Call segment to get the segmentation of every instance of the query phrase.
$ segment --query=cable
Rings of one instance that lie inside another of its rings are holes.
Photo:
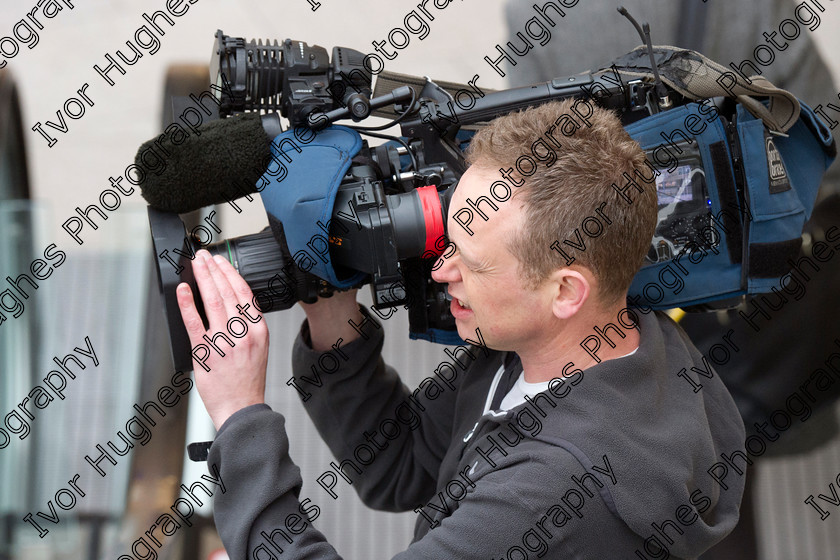
[[[412,171],[419,171],[419,166],[413,151],[405,140],[400,137],[376,133],[366,129],[362,129],[358,132],[365,135],[383,139],[397,141],[405,147],[411,159],[412,165]]]
[[[657,94],[660,98],[660,104],[663,104],[663,99],[667,105],[668,94],[666,89],[662,82],[658,71],[658,67],[655,61],[652,44],[650,36],[650,26],[646,22],[643,29],[623,6],[617,9],[619,13],[629,20],[635,27],[641,39],[646,46],[650,59],[651,68],[654,75],[655,85]]]
[[[411,99],[408,108],[393,120],[386,124],[374,127],[366,127],[350,126],[348,127],[359,132],[384,130],[399,123],[412,111],[417,100],[417,97],[414,88],[408,87],[411,91]]]

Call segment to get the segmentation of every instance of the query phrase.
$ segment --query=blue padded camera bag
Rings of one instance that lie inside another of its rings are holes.
[[[770,291],[788,273],[801,246],[801,232],[812,211],[822,176],[833,160],[835,147],[829,131],[808,106],[800,102],[800,117],[785,134],[771,134],[762,121],[738,103],[732,123],[719,115],[714,107],[703,103],[692,103],[642,119],[625,127],[629,134],[640,144],[659,173],[656,182],[659,205],[659,221],[646,262],[633,280],[629,293],[632,302],[662,309],[677,307],[701,306],[710,302]]]

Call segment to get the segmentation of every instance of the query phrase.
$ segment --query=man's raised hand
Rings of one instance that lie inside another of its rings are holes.
[[[269,333],[261,313],[252,306],[253,295],[249,286],[228,261],[220,256],[212,257],[207,250],[199,250],[193,262],[193,270],[210,327],[206,331],[196,308],[192,292],[185,282],[177,287],[177,299],[193,351],[193,364],[197,389],[217,431],[234,412],[247,406],[264,402]],[[200,360],[196,356],[199,351],[206,352]]]

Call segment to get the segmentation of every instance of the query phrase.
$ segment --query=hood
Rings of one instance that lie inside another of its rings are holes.
[[[650,542],[652,554],[662,545],[674,556],[694,557],[720,541],[737,523],[745,479],[731,466],[725,489],[707,471],[737,450],[743,453],[745,432],[740,415],[729,392],[679,326],[660,311],[645,315],[639,314],[640,346],[634,354],[599,364],[585,370],[583,377],[554,408],[546,410],[541,431],[525,436],[568,451],[589,471],[593,465],[604,465],[603,456],[607,456],[617,481],[614,485],[606,475],[599,475],[604,483],[601,494],[609,509],[621,518],[633,532]],[[513,423],[517,413],[531,404],[524,403],[492,419],[500,424]],[[682,371],[697,383],[702,383],[702,389],[696,392],[688,381],[679,375]],[[692,367],[714,376],[698,378]],[[736,466],[743,469],[744,459],[737,459]]]

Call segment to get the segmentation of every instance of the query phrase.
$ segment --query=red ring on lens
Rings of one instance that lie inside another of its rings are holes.
[[[430,253],[436,256],[442,255],[443,249],[436,248],[436,241],[444,235],[444,225],[442,209],[439,195],[435,186],[430,185],[414,189],[418,194],[422,206],[426,233],[425,246],[425,250],[424,254]]]

